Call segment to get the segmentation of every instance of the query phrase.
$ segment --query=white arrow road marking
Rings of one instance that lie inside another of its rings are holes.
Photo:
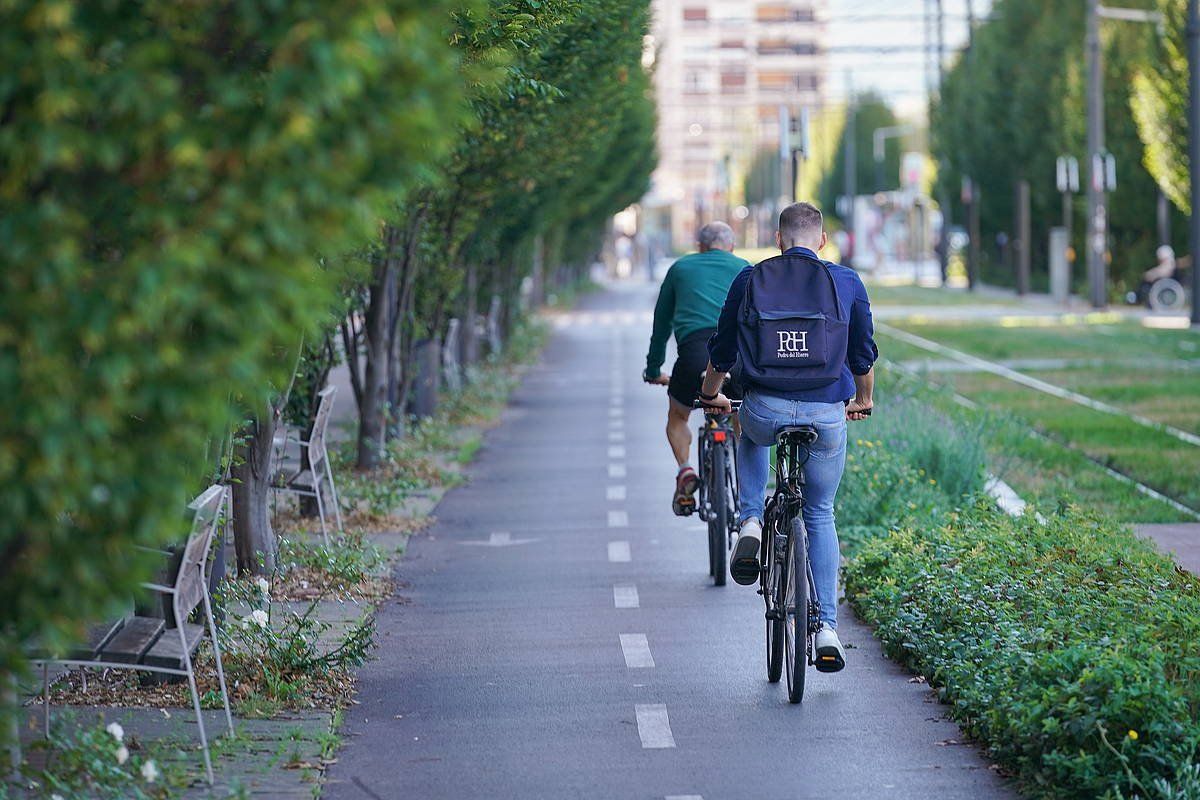
[[[608,543],[608,561],[616,563],[630,562],[631,558],[630,545],[628,541],[612,541]]]
[[[627,496],[626,486],[624,485],[611,485],[606,488],[606,499],[610,501],[625,501]]]
[[[640,608],[640,601],[638,591],[636,586],[631,584],[618,584],[613,586],[614,607],[620,609]]]
[[[667,709],[664,704],[636,704],[635,709],[639,734],[643,748],[652,749],[672,748],[676,746],[670,727]]]
[[[654,668],[655,664],[649,647],[647,638],[645,634],[620,634],[620,642],[627,668]]]
[[[629,521],[627,512],[623,510],[610,510],[608,513],[608,527],[613,528],[621,528],[628,527]]]
[[[487,541],[465,541],[460,543],[469,546],[500,547],[506,547],[526,544],[538,541],[536,538],[514,539],[510,533],[506,532],[492,532]]]
[[[609,478],[622,478],[626,477],[626,466],[623,464],[608,464],[608,474]]]

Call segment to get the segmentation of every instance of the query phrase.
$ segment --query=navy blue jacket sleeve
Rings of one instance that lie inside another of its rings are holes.
[[[737,317],[753,266],[747,266],[736,276],[731,285],[719,317],[717,329],[709,341],[708,348],[711,364],[718,371],[727,372],[733,367],[737,356]]]
[[[860,278],[854,275],[854,294],[849,323],[847,361],[849,368],[854,375],[865,375],[871,369],[878,357],[878,350],[873,337],[874,330],[870,304],[866,289]]]

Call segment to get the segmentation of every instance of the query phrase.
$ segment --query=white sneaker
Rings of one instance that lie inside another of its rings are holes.
[[[730,562],[730,573],[736,583],[743,585],[752,585],[758,581],[761,573],[760,557],[762,529],[761,522],[754,517],[742,522]]]
[[[815,665],[817,670],[821,672],[838,672],[845,668],[845,653],[835,629],[823,623],[815,635]]]

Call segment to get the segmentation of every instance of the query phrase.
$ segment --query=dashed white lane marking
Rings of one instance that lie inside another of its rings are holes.
[[[625,425],[625,420],[620,417],[615,417],[609,420],[609,427],[614,430],[620,429],[624,429]]]
[[[618,609],[633,609],[640,608],[640,600],[637,587],[631,584],[616,584],[613,588],[614,607]]]
[[[606,488],[606,499],[610,501],[621,501],[626,500],[627,494],[627,490],[625,485],[611,485]]]
[[[625,563],[631,561],[631,556],[630,545],[628,541],[612,541],[608,543],[608,560],[613,563]]]
[[[624,431],[610,431],[608,437],[610,442],[625,442],[625,435]]]
[[[608,464],[608,474],[609,478],[622,478],[626,477],[626,466],[623,464]]]
[[[608,527],[613,528],[621,528],[628,527],[629,522],[628,513],[623,510],[610,510],[608,513]]]
[[[617,407],[611,407],[609,411],[610,417],[617,418],[622,417],[624,412],[623,408]]]
[[[674,748],[676,745],[670,727],[667,709],[664,704],[635,704],[635,711],[639,735],[643,748],[652,749]]]
[[[703,800],[703,797],[700,795],[674,795],[670,796],[666,796],[664,800]]]
[[[626,456],[626,451],[625,446],[615,445],[608,447],[608,457],[611,459],[624,459]]]
[[[877,328],[887,334],[907,343],[945,356],[1052,396],[1063,399],[1099,412],[1126,418],[1141,426],[1160,431],[1189,444],[1200,446],[1200,436],[1123,410],[1078,393],[1026,375],[1011,369],[923,338],[879,322]]]
[[[620,643],[627,668],[654,668],[655,664],[649,647],[647,638],[645,634],[620,634]]]

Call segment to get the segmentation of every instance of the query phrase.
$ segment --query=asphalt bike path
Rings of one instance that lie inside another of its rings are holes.
[[[678,519],[669,511],[674,465],[664,438],[666,391],[640,383],[654,292],[651,286],[609,290],[586,299],[581,310],[560,318],[540,364],[529,372],[498,427],[488,434],[466,484],[445,496],[428,535],[415,537],[398,569],[401,596],[378,611],[379,650],[360,672],[359,703],[346,713],[344,745],[322,795],[331,798],[758,798],[1015,798],[977,750],[967,744],[922,683],[884,659],[870,632],[842,608],[840,632],[848,648],[848,669],[836,675],[810,671],[803,705],[789,705],[783,685],[766,683],[763,606],[753,587],[713,587],[708,576],[705,526],[696,519]]]

